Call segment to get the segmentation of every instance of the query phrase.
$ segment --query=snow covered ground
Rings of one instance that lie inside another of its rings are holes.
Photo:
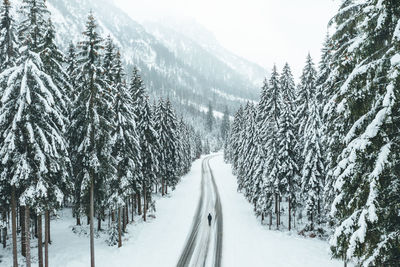
[[[224,163],[222,155],[210,160],[210,165],[214,175],[221,199],[224,221],[222,262],[222,266],[227,267],[241,267],[245,266],[260,267],[266,266],[281,267],[326,267],[343,266],[342,262],[330,259],[328,243],[317,239],[309,239],[293,234],[275,231],[270,231],[267,226],[263,226],[253,213],[253,209],[243,195],[237,192],[237,185],[236,180],[231,171],[231,166]]]
[[[166,197],[158,199],[156,206],[157,210],[155,219],[151,219],[146,223],[137,217],[135,223],[128,225],[129,234],[125,235],[122,248],[110,247],[105,243],[106,234],[95,240],[95,247],[96,267],[128,266],[145,267],[175,266],[179,258],[192,224],[192,220],[196,209],[200,193],[201,167],[202,160],[196,160],[193,165],[191,172],[182,179],[176,190]],[[50,266],[65,267],[86,267],[90,265],[89,242],[88,236],[79,236],[71,232],[71,228],[74,224],[70,209],[66,209],[60,212],[60,219],[51,222],[52,231],[51,233],[52,243],[49,256]],[[11,251],[8,250],[0,265],[6,267],[12,266]],[[37,249],[32,247],[32,256],[36,258]],[[21,266],[24,266],[21,258],[19,262]],[[0,256],[4,251],[0,248]],[[35,262],[32,267],[38,266]],[[32,244],[37,240],[32,240]]]
[[[242,195],[236,191],[236,179],[231,173],[230,165],[223,163],[222,154],[210,160],[210,164],[217,184],[221,200],[223,213],[223,236],[222,267],[260,266],[287,267],[326,267],[343,266],[342,262],[330,259],[328,243],[320,240],[303,238],[294,233],[291,236],[288,232],[269,231],[267,226],[263,226],[253,213],[252,207]],[[100,267],[121,266],[128,267],[132,266],[149,267],[171,267],[176,266],[191,228],[193,219],[200,196],[201,182],[201,160],[196,161],[193,165],[192,171],[182,179],[176,190],[166,197],[158,199],[156,217],[145,223],[137,216],[134,224],[129,224],[128,229],[129,234],[125,235],[122,248],[110,247],[105,242],[106,234],[95,240],[96,250],[96,266]],[[50,247],[50,265],[60,267],[88,267],[90,262],[89,253],[89,236],[79,236],[71,232],[71,228],[74,224],[70,209],[64,209],[60,214],[60,219],[52,221],[52,237],[53,243]],[[4,250],[0,249],[0,256],[4,256],[1,265],[5,267],[12,266],[10,249],[4,255]],[[36,240],[32,240],[32,254],[35,259],[37,248],[34,248]],[[20,266],[25,263],[20,259]],[[38,265],[34,262],[33,267]]]

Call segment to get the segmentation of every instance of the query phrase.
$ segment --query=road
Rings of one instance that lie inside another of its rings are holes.
[[[202,166],[201,195],[193,221],[191,231],[188,236],[180,258],[177,267],[221,267],[222,251],[222,244],[223,222],[221,203],[217,187],[215,182],[213,173],[210,167],[209,160],[214,156],[210,156],[203,159]],[[213,218],[212,221],[211,226],[208,225],[207,217],[210,212]]]

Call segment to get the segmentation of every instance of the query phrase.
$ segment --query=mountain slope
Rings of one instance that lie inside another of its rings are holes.
[[[111,0],[48,0],[47,2],[52,15],[52,19],[57,31],[57,42],[65,51],[71,40],[76,43],[81,37],[89,11],[93,12],[96,18],[103,38],[110,34],[122,52],[129,72],[133,66],[138,66],[150,92],[152,97],[167,96],[177,105],[180,112],[186,114],[190,114],[194,117],[200,115],[197,113],[211,102],[217,111],[223,111],[225,104],[234,109],[243,101],[249,99],[253,100],[257,98],[259,89],[246,73],[241,73],[238,69],[231,67],[241,64],[230,63],[211,49],[205,49],[206,44],[201,45],[184,35],[176,36],[176,40],[180,39],[185,47],[174,47],[166,43],[165,34],[171,34],[167,28],[155,36],[113,4]]]

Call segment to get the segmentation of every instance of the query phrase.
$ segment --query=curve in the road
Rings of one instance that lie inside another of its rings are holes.
[[[184,247],[177,265],[177,267],[201,266],[202,267],[220,267],[222,259],[222,240],[223,224],[222,207],[218,191],[211,168],[210,169],[209,160],[214,156],[210,156],[203,159],[202,168],[201,193],[198,206],[193,221],[191,231],[189,234]],[[213,223],[211,227],[209,227],[206,219],[209,212],[213,213]]]

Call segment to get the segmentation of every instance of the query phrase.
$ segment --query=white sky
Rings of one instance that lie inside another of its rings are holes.
[[[219,42],[227,49],[270,70],[275,62],[280,70],[287,61],[291,66],[297,81],[309,51],[317,65],[319,60],[321,47],[327,31],[327,23],[334,14],[338,6],[338,0],[199,0],[113,0],[137,21],[152,20],[166,16],[185,17],[190,17],[195,19],[209,30],[214,33]]]

